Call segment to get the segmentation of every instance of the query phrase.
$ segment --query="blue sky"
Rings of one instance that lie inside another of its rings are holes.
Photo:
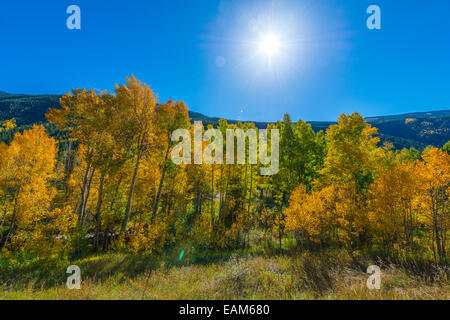
[[[66,92],[75,87],[81,87],[110,90],[132,73],[152,87],[162,102],[171,99],[185,101],[190,109],[207,115],[242,120],[269,121],[280,119],[286,111],[295,120],[335,120],[339,114],[357,111],[366,116],[384,115],[411,112],[450,109],[450,1],[402,0],[345,0],[247,1],[194,0],[188,1],[115,0],[19,1],[0,2],[0,90],[15,93],[41,94]],[[259,43],[269,33],[276,36],[280,45],[279,51],[270,59],[259,51]],[[66,8],[74,3],[81,8],[81,30],[68,30],[66,26]],[[374,3],[381,8],[382,30],[368,30],[366,8]]]

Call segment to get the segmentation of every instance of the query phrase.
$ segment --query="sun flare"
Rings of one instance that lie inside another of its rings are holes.
[[[279,51],[280,47],[280,41],[279,39],[276,35],[272,34],[268,34],[262,38],[259,44],[259,47],[260,51],[270,58],[272,57]]]

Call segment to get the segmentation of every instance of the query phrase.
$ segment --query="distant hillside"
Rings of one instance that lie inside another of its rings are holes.
[[[375,127],[377,127],[382,135],[394,137],[392,142],[398,147],[402,140],[413,140],[424,145],[432,145],[440,147],[450,140],[450,110],[443,111],[436,111],[387,116],[366,118],[366,121]]]
[[[431,119],[435,118],[439,118],[443,116],[449,116],[450,114],[450,110],[443,110],[441,111],[419,112],[409,113],[397,115],[380,116],[376,117],[367,117],[365,120],[368,122],[384,121],[389,120],[404,120],[412,118],[427,118]]]
[[[397,149],[414,147],[418,149],[422,149],[428,145],[433,145],[441,148],[446,142],[450,140],[450,110],[436,111],[418,113],[414,113],[366,118],[369,123],[378,128],[382,142],[391,141]],[[9,94],[0,90],[0,121],[15,118],[18,126],[28,126],[35,123],[46,123],[45,114],[49,108],[58,107],[60,95],[37,95]],[[198,112],[190,111],[189,113],[192,120],[201,120],[204,125],[216,124],[220,118],[214,117],[209,117]],[[336,122],[329,122],[311,121],[310,124],[315,131],[326,130],[329,126]],[[267,128],[267,122],[255,122],[255,126],[259,128]],[[229,123],[237,123],[237,120],[228,120]]]
[[[7,94],[3,92],[0,92],[0,121],[15,118],[17,123],[19,126],[45,122],[45,114],[49,108],[59,107],[59,95],[25,95]]]

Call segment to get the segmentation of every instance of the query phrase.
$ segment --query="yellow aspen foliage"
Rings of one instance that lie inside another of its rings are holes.
[[[333,185],[336,199],[336,217],[338,224],[335,237],[349,245],[368,243],[368,233],[367,190],[380,171],[380,166],[385,162],[386,154],[384,149],[376,147],[380,139],[374,136],[377,132],[376,128],[365,122],[362,116],[356,113],[350,115],[342,114],[338,120],[338,124],[330,126],[326,132],[328,151],[324,163],[324,167],[320,172],[321,176],[315,186],[319,188]]]
[[[419,198],[424,191],[422,179],[418,172],[422,164],[411,161],[406,161],[402,163],[385,170],[370,188],[370,214],[369,212],[370,225],[376,238],[385,246],[391,247],[395,244],[399,245],[400,250],[411,249],[419,227],[419,211],[421,207]]]
[[[15,119],[9,119],[11,120],[7,120],[0,122],[0,132],[5,131],[7,131],[16,128],[16,124]]]
[[[326,132],[326,137],[328,144],[328,152],[325,158],[325,166],[321,172],[323,183],[330,184],[335,182],[342,183],[351,183],[356,185],[360,191],[365,189],[371,182],[380,160],[384,157],[383,151],[376,147],[380,139],[374,136],[377,132],[377,128],[372,127],[364,121],[363,117],[357,113],[349,115],[342,114],[338,120],[338,124],[330,126]]]
[[[335,195],[335,186],[326,187],[320,190],[314,191],[307,193],[306,186],[300,185],[293,193],[290,199],[289,206],[284,212],[286,216],[285,221],[287,231],[299,232],[308,236],[311,241],[318,242],[323,241],[330,237],[335,229],[336,211],[334,199]]]
[[[132,250],[137,253],[150,253],[156,249],[157,250],[158,248],[156,244],[158,238],[163,232],[161,224],[157,223],[152,224],[148,222],[140,223],[133,227],[133,230],[129,236],[129,245]]]
[[[66,226],[71,223],[66,218],[61,216],[61,211],[57,210],[51,211],[51,203],[56,191],[51,181],[55,178],[56,148],[54,139],[47,136],[42,126],[33,126],[32,130],[27,130],[22,133],[17,133],[9,147],[2,146],[1,150],[0,187],[6,196],[6,200],[10,203],[8,239],[12,250],[41,251],[51,250],[54,248],[51,244],[59,233],[67,231]]]
[[[419,171],[426,190],[423,194],[421,206],[423,206],[422,220],[430,230],[433,245],[432,246],[433,252],[437,260],[436,253],[442,263],[446,261],[448,252],[448,235],[450,228],[450,205],[449,200],[450,194],[449,190],[450,180],[450,156],[448,153],[436,148],[427,148],[422,156],[423,162]]]
[[[131,158],[134,162],[134,169],[130,183],[125,214],[120,231],[125,232],[131,213],[135,186],[138,176],[140,164],[142,159],[155,145],[155,111],[157,103],[157,97],[153,92],[150,87],[138,80],[133,75],[126,79],[127,85],[116,85],[115,89],[117,100],[114,112],[114,130],[118,142],[124,145],[131,155]]]

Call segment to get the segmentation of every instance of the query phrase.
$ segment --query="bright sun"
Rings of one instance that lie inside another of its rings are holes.
[[[268,34],[262,38],[259,44],[259,47],[260,51],[270,58],[272,57],[279,51],[280,47],[280,42],[277,36],[276,36],[272,34]]]

